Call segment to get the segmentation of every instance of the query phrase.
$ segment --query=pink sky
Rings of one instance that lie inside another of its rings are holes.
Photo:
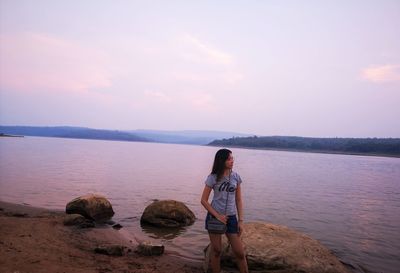
[[[0,124],[49,126],[66,125],[113,129],[208,130],[232,131],[262,135],[287,135],[333,137],[400,137],[400,37],[398,29],[400,22],[400,1],[306,1],[300,5],[293,1],[249,1],[241,3],[226,1],[212,2],[163,1],[148,3],[144,1],[85,1],[81,3],[68,1],[2,1],[0,3]]]

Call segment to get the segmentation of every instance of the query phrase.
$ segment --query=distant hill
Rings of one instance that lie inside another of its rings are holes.
[[[143,129],[129,131],[121,130],[111,130],[95,129],[83,127],[63,126],[46,127],[28,126],[0,126],[0,133],[7,134],[29,136],[55,137],[68,138],[95,139],[109,140],[130,141],[156,142],[167,143],[204,145],[216,139],[226,138],[240,136],[251,136],[248,134],[244,134],[231,132],[209,131],[192,130],[174,131],[148,130],[141,130]]]
[[[46,127],[24,126],[0,126],[0,133],[17,135],[32,136],[54,137],[69,138],[90,139],[109,140],[132,141],[138,141],[147,142],[152,141],[145,138],[137,136],[131,133],[122,131],[112,130],[93,129],[89,128],[79,127],[59,126],[55,127]]]
[[[128,131],[138,136],[146,138],[156,142],[169,143],[194,144],[204,145],[214,140],[223,138],[251,136],[251,134],[245,134],[233,132],[214,131],[200,130],[189,130],[171,131],[151,130],[146,130],[140,129],[136,130]]]
[[[319,138],[290,136],[254,136],[252,137],[235,137],[227,139],[217,140],[212,141],[207,145],[214,146],[253,148],[262,149],[285,150],[297,151],[314,152],[340,153],[353,154],[379,155],[400,157],[400,138]]]

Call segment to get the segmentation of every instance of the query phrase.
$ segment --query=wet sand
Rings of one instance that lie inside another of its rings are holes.
[[[124,233],[124,229],[117,230],[108,225],[92,228],[79,228],[75,226],[65,226],[62,221],[66,215],[64,211],[51,210],[24,205],[16,204],[0,201],[0,266],[1,272],[19,273],[48,272],[91,272],[172,272],[202,272],[202,262],[190,260],[170,254],[166,251],[162,256],[141,256],[133,251],[138,245],[133,236],[130,240]],[[111,256],[95,253],[94,248],[104,245],[121,245],[127,247],[124,256]]]

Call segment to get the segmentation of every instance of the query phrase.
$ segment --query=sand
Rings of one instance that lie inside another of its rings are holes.
[[[128,238],[123,232],[124,228],[117,230],[108,225],[92,228],[79,228],[75,226],[65,226],[62,221],[66,215],[64,211],[50,210],[0,201],[0,272],[8,273],[43,272],[122,272],[126,273],[131,272],[202,272],[202,263],[173,255],[167,252],[160,256],[141,256],[133,251],[138,243]],[[116,244],[126,246],[126,250],[131,249],[132,251],[126,251],[123,256],[112,256],[95,253],[94,248],[103,245],[114,245]]]

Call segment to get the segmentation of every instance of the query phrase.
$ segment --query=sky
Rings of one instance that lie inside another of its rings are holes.
[[[229,131],[269,136],[274,135],[320,137],[400,137],[400,1],[339,0],[335,1],[132,1],[41,1],[0,0],[0,125],[56,126],[62,125],[124,130],[143,129],[168,130],[208,130]]]

